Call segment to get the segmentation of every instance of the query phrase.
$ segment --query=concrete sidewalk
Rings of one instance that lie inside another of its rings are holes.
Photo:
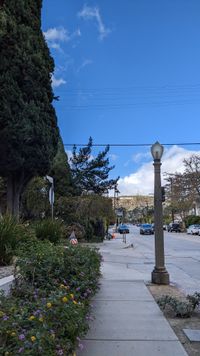
[[[183,347],[157,305],[141,277],[141,272],[127,269],[126,264],[130,257],[126,256],[127,252],[120,249],[119,263],[117,263],[117,256],[115,255],[112,263],[111,255],[108,259],[109,249],[112,255],[113,248],[118,249],[118,243],[114,241],[108,244],[103,244],[100,250],[105,258],[102,268],[103,276],[101,280],[101,286],[93,301],[93,314],[95,318],[90,324],[90,329],[83,342],[84,350],[76,352],[78,356],[173,356],[186,356],[187,354]]]

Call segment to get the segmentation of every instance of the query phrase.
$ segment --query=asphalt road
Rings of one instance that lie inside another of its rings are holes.
[[[186,233],[169,233],[164,230],[165,260],[165,266],[170,275],[170,282],[176,285],[187,293],[193,294],[196,291],[200,292],[200,236],[187,235]],[[116,242],[112,251],[112,259],[114,263],[114,256],[116,253],[116,262],[120,260],[121,251],[117,247],[115,250],[115,245],[121,247],[126,253],[126,258],[127,268],[137,270],[146,282],[151,279],[151,273],[155,264],[154,239],[154,235],[139,235],[139,227],[133,226],[130,225],[130,234],[126,234],[126,244],[122,242],[122,235],[116,233]],[[124,249],[130,245],[133,244],[133,248]],[[121,262],[124,261],[122,257]],[[124,252],[123,255],[125,257]]]

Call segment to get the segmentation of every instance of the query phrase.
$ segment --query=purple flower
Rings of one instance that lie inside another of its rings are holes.
[[[23,341],[25,339],[25,335],[24,334],[20,334],[19,336],[19,340]]]
[[[64,353],[62,349],[61,349],[57,351],[57,355],[63,355]]]
[[[76,291],[80,291],[80,289],[82,288],[78,287],[77,286]]]
[[[18,353],[22,353],[24,350],[24,348],[22,346],[18,351]]]
[[[41,310],[37,309],[39,310],[36,310],[33,314],[34,316],[35,314],[35,316],[40,314],[41,312]]]
[[[3,318],[4,321],[8,320],[10,318],[6,315],[4,315]]]

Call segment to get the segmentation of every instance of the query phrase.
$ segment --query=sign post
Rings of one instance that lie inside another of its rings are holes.
[[[53,177],[47,175],[46,178],[51,184],[51,186],[49,190],[49,200],[51,207],[51,215],[53,221],[54,213],[53,209],[54,201],[54,182]]]

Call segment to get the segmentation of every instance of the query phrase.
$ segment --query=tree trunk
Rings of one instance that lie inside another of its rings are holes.
[[[7,211],[10,215],[14,216],[18,221],[19,219],[20,212],[19,209],[20,198],[23,186],[23,174],[20,175],[16,174],[18,175],[12,174],[14,175],[9,176],[7,180]]]

